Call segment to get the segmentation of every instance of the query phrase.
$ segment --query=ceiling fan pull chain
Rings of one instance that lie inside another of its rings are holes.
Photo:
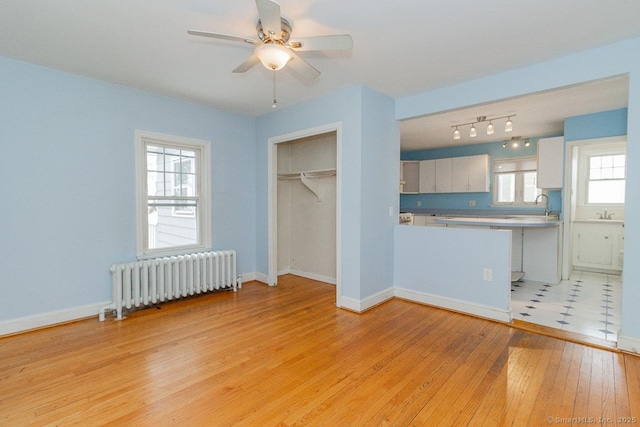
[[[273,102],[272,107],[274,110],[277,106],[276,93],[276,70],[274,70],[272,71],[273,75]]]

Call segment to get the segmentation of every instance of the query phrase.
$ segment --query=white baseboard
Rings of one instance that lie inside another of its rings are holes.
[[[53,311],[45,313],[8,320],[0,323],[0,336],[9,335],[59,324],[73,321],[93,316],[97,317],[101,308],[109,304],[110,300],[104,302],[96,303],[68,309]]]
[[[638,338],[621,335],[618,335],[617,340],[617,349],[636,354],[640,354],[640,339]]]
[[[342,308],[361,313],[393,298],[394,294],[393,288],[388,288],[362,300],[358,300],[348,297],[341,297],[339,305]]]
[[[105,302],[95,303],[83,306],[49,312],[7,320],[0,322],[0,336],[15,334],[35,329],[52,326],[77,320],[93,316],[98,316],[100,309],[110,304],[110,300]],[[245,273],[239,275],[243,283],[254,280],[266,283],[268,283],[268,276],[260,273]]]
[[[293,269],[288,269],[288,273],[298,276],[322,282],[331,284],[336,285],[336,278],[334,278],[317,274]]]
[[[268,284],[268,276],[264,274],[254,272],[252,273],[244,273],[239,275],[243,283],[251,281],[258,281],[263,283]]]
[[[394,290],[394,296],[400,298],[419,303],[429,305],[467,314],[507,323],[511,322],[511,310],[501,310],[491,307],[450,298],[430,294],[397,287]]]

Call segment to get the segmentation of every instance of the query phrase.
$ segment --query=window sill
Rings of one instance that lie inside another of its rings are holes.
[[[196,253],[211,251],[213,248],[206,246],[194,246],[184,247],[170,249],[164,250],[160,250],[149,252],[142,253],[137,255],[137,260],[147,260],[174,256],[178,256]]]

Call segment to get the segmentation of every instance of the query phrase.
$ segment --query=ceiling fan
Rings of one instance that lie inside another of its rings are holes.
[[[295,52],[302,51],[339,50],[350,50],[353,44],[351,36],[347,34],[310,37],[291,38],[291,24],[281,16],[280,5],[274,0],[256,0],[259,18],[256,29],[259,40],[224,34],[193,30],[189,30],[188,34],[251,44],[256,46],[253,55],[234,69],[232,73],[244,73],[260,62],[269,70],[277,71],[289,64],[290,68],[307,80],[312,80],[318,77],[321,73]]]

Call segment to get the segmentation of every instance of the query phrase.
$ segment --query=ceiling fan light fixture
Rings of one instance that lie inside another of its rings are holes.
[[[276,71],[282,69],[292,58],[292,57],[287,48],[278,43],[272,42],[274,43],[267,43],[259,45],[255,50],[255,54],[266,69]]]

